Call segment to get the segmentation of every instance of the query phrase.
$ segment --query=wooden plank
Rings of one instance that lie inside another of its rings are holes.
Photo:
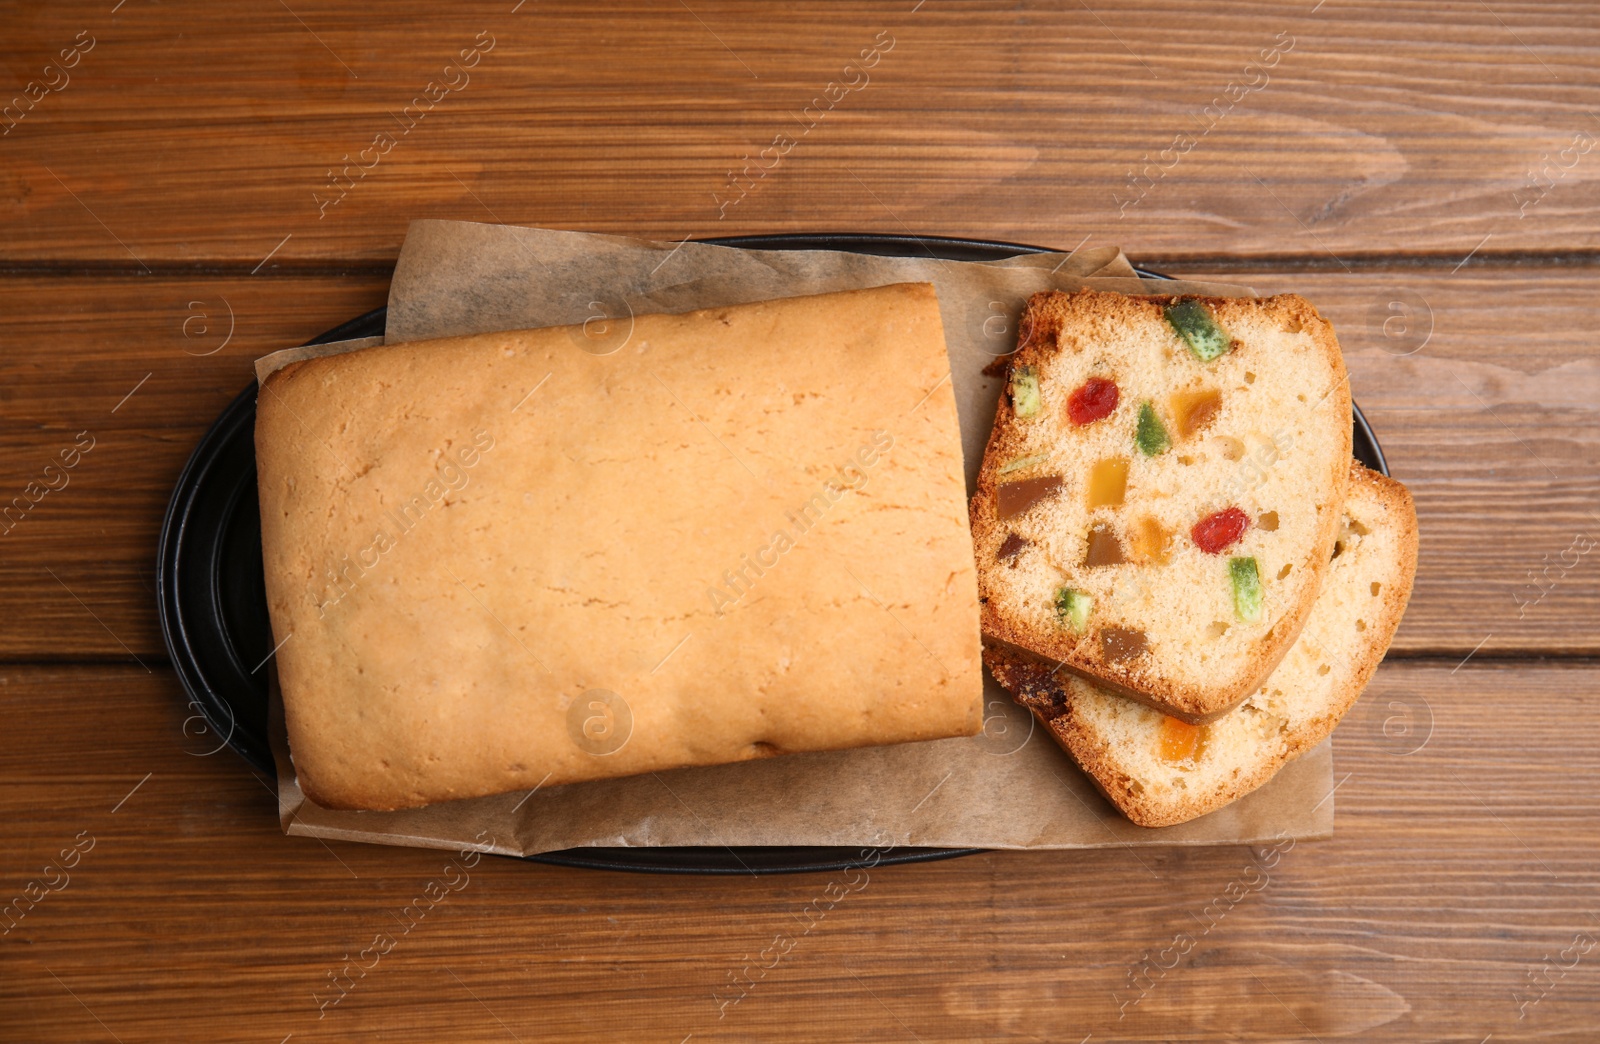
[[[1317,302],[1341,330],[1356,396],[1378,433],[1396,474],[1414,489],[1421,513],[1422,553],[1416,591],[1395,643],[1396,650],[1479,655],[1600,653],[1600,565],[1589,547],[1600,538],[1600,482],[1591,463],[1600,456],[1600,374],[1591,345],[1590,268],[1468,268],[1457,272],[1403,269],[1390,273],[1233,273],[1265,291],[1297,290]],[[0,279],[0,306],[8,317],[7,348],[0,361],[0,505],[46,478],[43,467],[86,430],[97,440],[61,490],[49,494],[0,540],[0,656],[15,659],[161,654],[151,577],[159,524],[178,472],[207,425],[250,378],[250,360],[383,302],[381,279],[33,278]],[[227,305],[237,318],[233,340],[213,355],[190,357],[221,345],[223,326],[187,317]],[[1420,310],[1408,338],[1393,321],[1382,334],[1391,298]]]
[[[444,216],[679,238],[751,231],[849,229],[999,237],[1072,247],[1086,236],[1161,259],[1237,256],[1381,257],[1395,249],[1443,258],[1600,249],[1592,214],[1600,199],[1600,120],[1592,103],[1600,72],[1600,26],[1587,4],[1384,3],[1196,5],[1167,0],[1132,6],[1029,3],[998,11],[987,5],[811,3],[772,8],[733,0],[674,5],[543,3],[395,4],[376,20],[366,7],[328,0],[242,9],[130,4],[92,15],[44,5],[9,20],[0,52],[12,114],[1,121],[0,263],[92,261],[136,269],[166,263],[253,265],[392,259],[410,218]]]
[[[11,754],[0,769],[0,897],[9,903],[73,842],[92,847],[1,940],[0,1023],[27,1041],[308,1040],[518,1040],[987,1039],[1101,1040],[1588,1039],[1600,1001],[1593,942],[1600,937],[1600,884],[1591,857],[1600,841],[1600,670],[1589,666],[1416,663],[1387,664],[1336,736],[1336,837],[1275,852],[1237,848],[986,854],[938,864],[771,878],[675,878],[567,870],[493,859],[451,870],[453,855],[281,837],[269,794],[229,752],[202,758],[180,733],[186,712],[171,675],[128,668],[13,668],[0,671],[0,710]],[[460,887],[430,909],[412,902],[445,877]]]
[[[253,359],[274,349],[295,345],[386,302],[387,278],[359,276],[321,279],[0,278],[0,314],[5,314],[5,348],[0,353],[0,605],[0,656],[44,658],[165,655],[156,623],[153,576],[160,525],[176,479],[200,437],[224,407],[253,380]]]

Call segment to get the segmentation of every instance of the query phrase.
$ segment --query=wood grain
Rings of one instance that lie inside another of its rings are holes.
[[[930,865],[766,878],[679,878],[567,870],[491,858],[465,870],[470,880],[402,932],[397,917],[456,858],[449,854],[282,837],[269,791],[229,752],[197,758],[209,745],[182,732],[186,710],[171,675],[124,668],[13,668],[0,673],[0,709],[12,753],[0,769],[0,813],[10,841],[0,849],[0,897],[9,903],[73,839],[94,840],[69,879],[1,937],[0,1024],[27,1041],[304,1040],[703,1040],[1140,1040],[1382,1040],[1587,1039],[1600,998],[1593,953],[1560,952],[1600,937],[1600,883],[1591,858],[1600,840],[1599,754],[1600,674],[1594,667],[1388,663],[1336,736],[1336,837],[1278,852],[1240,848],[993,853]],[[397,943],[341,994],[328,979],[385,932]],[[748,960],[754,982],[731,988]]]
[[[224,6],[130,1],[92,8],[13,4],[0,43],[0,504],[3,508],[85,431],[95,442],[58,488],[0,536],[0,1039],[24,1041],[546,1040],[1591,1041],[1600,1018],[1600,788],[1600,566],[1589,548],[1600,536],[1600,376],[1591,335],[1600,196],[1600,21],[1590,4],[1536,3],[1070,4],[681,2],[393,4],[378,10],[325,0]],[[1336,737],[1336,838],[1276,853],[1235,848],[994,854],[848,876],[674,878],[577,871],[485,858],[460,890],[417,917],[430,882],[459,881],[460,856],[283,837],[269,786],[202,733],[162,656],[150,579],[160,518],[180,467],[215,414],[250,380],[250,360],[378,305],[408,221],[449,217],[662,237],[844,229],[1125,247],[1138,261],[1305,294],[1338,325],[1359,400],[1422,512],[1422,552],[1415,596],[1392,653]],[[397,941],[367,972],[344,968],[385,932]],[[76,842],[88,847],[65,873],[43,870]],[[394,141],[362,174],[363,149],[385,133]]]
[[[1169,0],[1134,5],[925,3],[675,4],[488,3],[386,5],[381,18],[349,4],[302,2],[235,9],[196,4],[120,4],[114,14],[39,5],[10,15],[0,53],[19,118],[0,141],[0,261],[20,264],[78,259],[138,270],[163,264],[292,265],[391,260],[410,218],[444,216],[675,238],[752,231],[845,229],[983,236],[1065,244],[1114,241],[1147,258],[1301,255],[1348,260],[1403,251],[1444,259],[1600,249],[1592,214],[1600,200],[1599,134],[1600,24],[1587,4],[1374,3],[1195,5]],[[57,58],[83,31],[95,46],[64,71]],[[777,157],[760,155],[781,134],[797,142]],[[395,141],[361,155],[383,133]]]
[[[7,317],[0,363],[0,513],[0,569],[4,626],[0,656],[50,659],[165,655],[155,619],[154,564],[161,521],[179,473],[201,436],[225,406],[253,380],[253,359],[278,348],[295,345],[386,302],[387,278],[358,276],[335,279],[0,278],[0,313]],[[93,446],[63,478],[60,454],[88,441]]]
[[[1600,482],[1592,463],[1600,454],[1600,375],[1591,347],[1590,269],[1467,268],[1456,274],[1424,269],[1381,274],[1239,272],[1229,275],[1266,291],[1299,291],[1317,303],[1341,331],[1355,393],[1389,455],[1392,469],[1416,494],[1423,531],[1417,588],[1394,648],[1464,656],[1485,640],[1480,656],[1524,652],[1600,654],[1600,562],[1584,548],[1600,539]],[[253,357],[309,337],[384,300],[382,279],[108,278],[14,277],[0,280],[0,307],[10,318],[0,373],[0,505],[19,495],[81,430],[97,440],[61,492],[51,492],[0,540],[0,657],[17,658],[160,656],[151,576],[160,521],[178,473],[196,442],[223,406],[250,381]],[[1408,335],[1388,319],[1391,298],[1418,309]],[[225,305],[237,318],[233,339],[214,355],[195,357],[223,343]],[[119,408],[116,404],[148,374],[148,380]]]

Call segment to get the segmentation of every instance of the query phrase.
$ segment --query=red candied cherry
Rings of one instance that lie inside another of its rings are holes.
[[[1200,520],[1191,530],[1191,537],[1197,547],[1208,554],[1218,554],[1239,541],[1248,527],[1250,518],[1238,507],[1231,507],[1212,514]]]
[[[1068,414],[1075,425],[1084,426],[1110,415],[1115,409],[1119,400],[1119,391],[1115,382],[1099,378],[1091,378],[1069,395]]]

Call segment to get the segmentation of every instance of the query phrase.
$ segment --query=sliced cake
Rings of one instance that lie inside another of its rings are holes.
[[[1032,711],[1114,805],[1134,822],[1146,826],[1174,825],[1213,811],[1264,784],[1286,763],[1326,738],[1357,698],[1385,653],[1409,598],[1417,557],[1416,519],[1410,495],[1401,484],[1355,464],[1329,571],[1307,624],[1281,664],[1245,703],[1209,724],[1195,726],[1110,693],[1030,657],[990,646],[983,657],[998,681]]]
[[[1255,692],[1295,641],[1315,599],[1336,538],[1351,456],[1351,416],[1346,374],[1332,327],[1300,296],[1257,299],[1140,297],[1088,290],[1035,294],[1028,304],[971,507],[983,629],[987,641],[1020,650],[1196,725],[1215,719]]]

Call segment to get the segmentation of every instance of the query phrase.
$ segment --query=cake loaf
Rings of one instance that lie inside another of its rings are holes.
[[[981,728],[982,690],[976,591],[957,419],[937,299],[930,284],[898,285],[670,315],[640,315],[597,337],[579,327],[516,331],[380,347],[294,363],[270,375],[259,390],[256,440],[267,593],[292,761],[306,795],[326,807],[378,810],[691,765],[973,734]]]
[[[1290,648],[1316,597],[1337,531],[1351,453],[1351,411],[1344,364],[1331,327],[1307,301],[1292,295],[1258,299],[1139,297],[1088,290],[1036,294],[1029,302],[971,507],[984,635],[1197,725],[1216,718],[1250,695]]]
[[[1108,692],[1029,657],[990,647],[984,657],[998,681],[1032,712],[1119,810],[1136,824],[1155,827],[1181,823],[1217,809],[1268,782],[1283,765],[1326,738],[1357,699],[1385,653],[1404,612],[1415,573],[1418,543],[1415,513],[1409,492],[1398,482],[1354,464],[1330,570],[1309,619],[1294,646],[1263,686],[1241,705],[1208,725],[1194,726]]]

